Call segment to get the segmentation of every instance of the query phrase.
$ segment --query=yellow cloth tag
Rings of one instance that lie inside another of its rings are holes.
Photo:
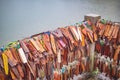
[[[2,54],[3,62],[4,66],[5,74],[8,75],[8,69],[9,71],[8,66],[8,58],[4,53]]]
[[[85,39],[83,33],[82,35],[82,39],[81,43],[82,41],[82,46],[85,46]]]

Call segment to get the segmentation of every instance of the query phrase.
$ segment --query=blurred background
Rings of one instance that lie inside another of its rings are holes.
[[[80,22],[84,20],[84,15],[86,14],[93,13],[98,14],[102,16],[102,18],[114,21],[120,22],[120,0],[0,0],[0,47],[7,44],[8,42],[13,41],[14,41],[28,37],[34,34],[39,33],[50,30],[53,30],[59,27],[63,27],[69,25],[75,24],[76,22]]]

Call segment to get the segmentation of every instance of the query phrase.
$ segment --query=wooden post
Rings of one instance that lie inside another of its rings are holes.
[[[92,25],[96,25],[95,24],[100,18],[101,20],[101,16],[96,14],[88,14],[84,16],[84,19],[85,21],[90,20],[92,23]],[[94,42],[90,44],[90,63],[91,67],[90,65],[90,70],[93,71],[94,67],[94,57],[95,53],[94,55],[95,46],[95,42]]]

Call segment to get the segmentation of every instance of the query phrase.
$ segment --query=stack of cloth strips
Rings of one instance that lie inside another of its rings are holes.
[[[95,25],[91,24],[93,23],[89,21],[84,21],[71,26],[68,26],[55,29],[57,30],[44,32],[37,34],[33,35],[30,37],[24,39],[9,43],[7,46],[1,48],[0,51],[0,79],[7,80],[67,80],[74,79],[74,76],[76,76],[75,78],[79,77],[78,80],[86,80],[82,78],[86,76],[82,74],[91,72],[90,67],[91,66],[90,62],[90,44],[95,43],[94,71],[98,70],[98,73],[104,73],[104,76],[108,77],[112,80],[116,80],[120,78],[120,24],[102,19],[97,21]]]

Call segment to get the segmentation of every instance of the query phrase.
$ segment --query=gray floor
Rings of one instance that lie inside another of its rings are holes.
[[[11,41],[15,41],[29,36],[33,34],[39,33],[44,31],[53,30],[59,27],[63,27],[67,25],[70,25],[83,20],[85,14],[91,13],[95,13],[101,15],[102,17],[103,18],[114,21],[120,21],[120,0],[0,0],[0,47]]]

